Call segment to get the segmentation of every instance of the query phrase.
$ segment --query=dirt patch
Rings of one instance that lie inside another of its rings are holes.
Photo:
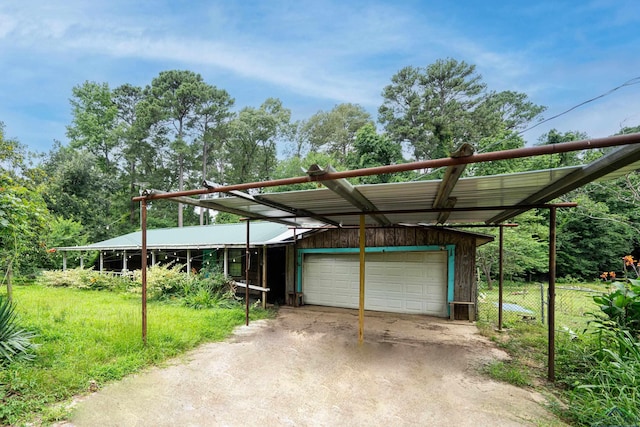
[[[358,311],[312,307],[297,308],[282,308],[277,319],[252,323],[249,327],[239,327],[233,337],[225,342],[204,345],[165,368],[153,369],[108,386],[79,403],[69,425],[88,426],[259,425],[263,426],[352,425],[409,425],[510,426],[558,423],[542,406],[543,398],[535,392],[492,381],[477,374],[478,365],[508,356],[478,334],[475,325],[427,317],[367,312],[365,323],[365,343],[357,344]]]

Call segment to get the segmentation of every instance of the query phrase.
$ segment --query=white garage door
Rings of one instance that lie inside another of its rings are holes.
[[[447,293],[447,251],[430,251],[428,252],[402,252],[370,253],[366,254],[365,271],[365,309],[370,310],[404,313],[416,313],[447,317],[446,297]],[[305,254],[303,265],[303,290],[305,303],[317,305],[352,308],[359,308],[359,254]]]

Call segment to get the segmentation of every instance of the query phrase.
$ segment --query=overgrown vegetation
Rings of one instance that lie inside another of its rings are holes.
[[[18,425],[39,417],[46,423],[65,418],[67,414],[66,405],[59,405],[75,395],[87,392],[91,384],[100,386],[151,365],[156,365],[203,342],[221,340],[230,334],[234,327],[243,323],[245,314],[242,306],[197,310],[178,304],[171,304],[158,300],[150,301],[148,308],[148,344],[144,347],[141,336],[140,300],[138,295],[128,292],[109,292],[67,287],[47,287],[33,285],[15,287],[13,296],[18,303],[17,313],[24,328],[37,334],[33,341],[39,345],[32,361],[14,360],[0,371],[0,424]],[[251,319],[263,318],[270,313],[254,308],[251,312]]]
[[[179,302],[186,306],[199,309],[216,307],[225,308],[231,308],[237,304],[233,282],[217,269],[211,270],[204,269],[199,274],[187,274],[181,271],[185,266],[178,264],[156,265],[149,268],[147,272],[147,295],[150,300],[157,300]],[[140,294],[142,287],[141,270],[136,270],[130,275],[123,275],[103,274],[91,269],[76,268],[64,271],[44,271],[38,279],[38,283],[46,286],[61,287],[90,290],[104,290],[134,293]]]
[[[34,356],[32,351],[37,347],[32,341],[36,334],[20,327],[16,317],[15,306],[8,298],[0,295],[0,367],[15,360],[32,360]]]
[[[623,281],[607,283],[608,291],[583,301],[583,327],[574,331],[565,328],[565,333],[556,333],[556,387],[551,390],[568,405],[553,405],[554,410],[566,420],[575,425],[593,426],[598,425],[640,425],[640,375],[640,331],[637,320],[640,316],[640,284],[637,279],[628,278]],[[495,332],[491,323],[480,323],[481,330],[512,356],[512,360],[492,363],[485,368],[485,372],[496,379],[518,385],[533,385],[542,383],[546,376],[547,340],[545,327],[539,323],[518,322],[512,319],[509,323],[509,328],[502,333]],[[624,276],[634,275],[638,277],[639,264],[631,255],[624,258],[625,265]],[[613,277],[610,271],[606,273],[605,279]]]

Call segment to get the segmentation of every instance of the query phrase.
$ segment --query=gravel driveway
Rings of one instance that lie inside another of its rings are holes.
[[[256,322],[237,329],[233,337],[224,342],[204,345],[162,368],[155,368],[110,385],[80,401],[68,426],[322,426],[353,425],[478,426],[561,425],[543,406],[544,400],[538,393],[490,380],[477,373],[479,365],[491,360],[506,358],[505,354],[480,335],[472,324],[428,317],[369,312],[365,315],[365,344],[357,344],[358,311],[305,306],[301,308],[282,307],[276,319]]]

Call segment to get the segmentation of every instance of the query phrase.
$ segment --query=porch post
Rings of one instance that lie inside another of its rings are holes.
[[[103,251],[100,251],[99,260],[99,272],[102,273],[104,269],[104,255]]]
[[[156,253],[155,251],[151,251],[151,262],[152,266],[155,266],[156,264]]]
[[[225,277],[228,277],[228,248],[226,247],[224,248],[223,263],[223,272]]]
[[[191,274],[191,250],[189,249],[187,249],[186,253],[187,261],[186,266],[188,275]]]
[[[128,270],[127,265],[127,255],[126,250],[123,250],[123,263],[122,272],[126,272]]]
[[[62,252],[63,258],[63,268],[62,266],[63,271],[66,271],[67,267],[67,252],[65,251]]]
[[[82,252],[80,252],[80,257],[79,255],[80,263],[80,268],[84,268],[84,257]]]

